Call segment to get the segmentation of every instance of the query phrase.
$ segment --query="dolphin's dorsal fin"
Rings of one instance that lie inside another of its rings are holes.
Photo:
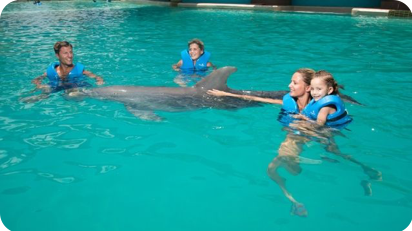
[[[225,91],[229,90],[228,89],[227,84],[227,80],[229,76],[237,70],[237,68],[236,67],[226,66],[213,71],[212,73],[207,76],[195,85],[194,88],[200,88],[204,90],[208,90],[215,89]]]

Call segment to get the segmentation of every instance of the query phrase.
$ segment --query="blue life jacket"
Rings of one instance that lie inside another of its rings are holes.
[[[336,112],[327,116],[327,120],[325,125],[335,128],[341,129],[347,126],[353,119],[349,116],[347,111],[343,102],[338,95],[328,95],[315,102],[313,98],[303,110],[302,113],[303,114],[312,120],[317,120],[317,117],[321,108],[328,106],[333,106],[336,108]]]
[[[296,101],[292,96],[291,98],[290,93],[287,94],[283,96],[283,101],[281,110],[278,117],[278,120],[282,125],[287,126],[294,121],[296,120],[298,120],[291,115],[295,114],[299,114],[299,111],[298,106]]]
[[[289,93],[285,95],[284,94],[282,106],[282,110],[288,112],[286,113],[294,114],[298,114],[299,112],[298,106],[296,101],[292,96],[291,98],[290,93]]]
[[[83,75],[84,67],[85,66],[80,63],[76,63],[72,70],[69,73],[65,82],[72,84],[77,84],[85,81],[85,79]],[[53,62],[47,69],[47,76],[49,80],[49,85],[53,88],[54,88],[62,84],[62,82],[55,68],[61,64],[58,62]]]
[[[209,61],[211,55],[209,52],[205,51],[204,52],[197,60],[195,65],[193,65],[193,61],[190,56],[188,50],[183,50],[181,53],[181,58],[183,63],[181,67],[182,70],[188,69],[195,70],[200,70],[205,71],[208,69],[207,64]]]

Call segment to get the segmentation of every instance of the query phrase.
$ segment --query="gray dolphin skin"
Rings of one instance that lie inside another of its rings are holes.
[[[137,117],[146,120],[158,121],[163,119],[156,115],[154,111],[160,111],[175,112],[193,110],[204,108],[231,109],[236,109],[245,107],[260,106],[260,103],[254,102],[232,97],[217,97],[207,94],[207,91],[213,89],[239,94],[256,96],[277,99],[281,99],[289,91],[250,91],[230,89],[227,85],[227,78],[238,69],[228,66],[215,70],[203,79],[194,86],[185,88],[179,87],[155,87],[133,86],[112,86],[89,89],[85,92],[85,96],[97,99],[114,101],[122,103],[126,106],[127,110]]]

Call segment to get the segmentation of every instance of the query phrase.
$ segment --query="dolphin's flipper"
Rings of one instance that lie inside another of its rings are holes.
[[[40,94],[38,95],[26,97],[20,99],[20,102],[27,103],[34,103],[47,98],[51,95],[48,94]]]
[[[158,121],[158,122],[163,120],[163,118],[157,115],[152,111],[150,111],[140,110],[133,107],[134,106],[127,105],[126,108],[130,113],[139,118],[143,120]]]

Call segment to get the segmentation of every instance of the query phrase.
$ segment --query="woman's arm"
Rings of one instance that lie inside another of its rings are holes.
[[[214,89],[213,90],[209,90],[206,92],[210,95],[218,96],[219,97],[223,96],[227,96],[244,99],[245,100],[261,102],[266,103],[276,104],[280,104],[280,105],[284,102],[281,100],[268,98],[256,97],[258,96],[243,95],[235,94],[227,92],[221,91]]]

